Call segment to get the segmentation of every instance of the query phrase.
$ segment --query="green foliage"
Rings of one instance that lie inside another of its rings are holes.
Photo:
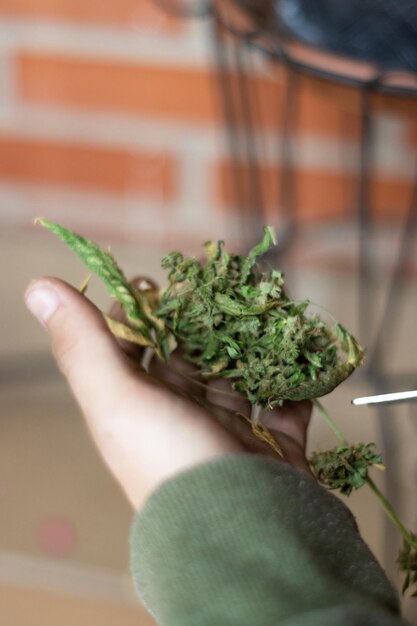
[[[146,302],[137,291],[133,289],[111,254],[103,250],[93,242],[76,234],[69,230],[44,218],[39,218],[35,221],[55,234],[71,249],[76,253],[88,268],[102,280],[110,296],[118,301],[132,329],[126,328],[122,331],[122,324],[106,318],[110,328],[114,332],[120,328],[119,336],[129,341],[154,348],[160,356],[168,357],[172,347],[176,345],[165,331],[163,324],[153,317],[146,306]],[[156,335],[156,342],[153,336]]]
[[[402,589],[402,594],[404,594],[408,591],[411,591],[411,597],[417,597],[417,535],[410,532],[410,538],[404,537],[403,540],[403,545],[399,555],[398,561],[397,561],[400,571],[404,573],[404,577]]]
[[[332,450],[321,452],[314,452],[309,461],[311,466],[319,482],[330,489],[337,489],[343,494],[349,496],[354,489],[358,489],[364,485],[368,476],[369,468],[373,465],[381,464],[381,456],[375,453],[375,443],[370,443],[366,444],[362,443],[352,445],[342,444]]]
[[[76,234],[69,230],[44,218],[38,218],[37,222],[55,234],[69,247],[77,254],[89,269],[95,273],[103,282],[110,296],[119,301],[129,320],[134,326],[138,326],[143,330],[145,317],[131,287],[123,273],[110,253],[103,250],[93,242]]]
[[[328,393],[349,376],[362,361],[362,350],[352,336],[339,324],[328,326],[316,315],[307,316],[308,301],[295,302],[285,293],[283,273],[275,270],[263,274],[256,265],[257,257],[268,251],[274,242],[272,229],[266,227],[263,241],[252,249],[246,258],[225,252],[222,242],[205,244],[206,262],[174,252],[163,258],[162,265],[169,273],[169,282],[154,313],[161,318],[177,339],[185,357],[199,367],[203,377],[222,377],[230,379],[235,390],[245,394],[252,404],[273,407],[282,404],[284,400],[300,400],[322,396]],[[339,350],[347,353],[346,360],[340,361]]]
[[[185,257],[179,252],[173,252],[163,259],[162,266],[168,271],[169,285],[158,297],[133,289],[109,252],[105,252],[92,242],[54,223],[41,218],[40,223],[61,238],[104,283],[110,295],[119,301],[130,325],[141,334],[140,340],[154,346],[159,356],[167,360],[178,343],[186,359],[197,365],[203,378],[216,376],[230,379],[235,390],[245,394],[252,404],[273,407],[281,404],[286,400],[300,400],[319,397],[328,393],[349,376],[362,361],[363,353],[354,338],[339,324],[327,325],[316,315],[307,316],[308,301],[296,302],[289,298],[284,289],[284,275],[276,269],[263,274],[256,265],[257,258],[274,246],[274,232],[269,226],[265,228],[263,240],[251,250],[246,258],[224,252],[223,242],[205,243],[206,259],[204,263],[193,257]],[[116,332],[120,325],[108,323],[111,329]],[[343,362],[339,356],[340,350],[347,355]],[[127,330],[124,337],[130,339]]]

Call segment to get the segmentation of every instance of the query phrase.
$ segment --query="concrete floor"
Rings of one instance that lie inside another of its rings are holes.
[[[36,594],[52,607],[50,593],[67,598],[55,611],[68,611],[67,602],[82,597],[94,603],[98,612],[88,614],[97,618],[104,602],[113,602],[114,619],[105,622],[119,626],[150,623],[135,600],[128,576],[128,536],[132,512],[95,452],[77,409],[54,365],[48,351],[48,338],[22,306],[22,293],[30,278],[44,274],[55,274],[78,286],[86,274],[79,261],[49,234],[4,228],[0,235],[0,276],[2,299],[0,314],[0,430],[0,498],[3,512],[0,518],[0,581],[9,589],[7,624],[23,626],[26,620],[15,617],[24,594]],[[385,462],[392,475],[401,512],[407,523],[417,528],[415,440],[417,435],[416,406],[403,406],[383,418],[375,410],[354,408],[349,404],[352,397],[366,394],[371,388],[358,372],[349,381],[323,401],[349,439],[381,442],[380,419],[388,420],[397,445]],[[294,257],[287,270],[293,294],[322,305],[353,332],[357,332],[356,280],[351,263],[354,245],[343,229],[326,231],[326,237],[313,235]],[[401,319],[392,341],[387,345],[390,372],[416,371],[417,335],[415,331],[417,304],[417,281],[411,273],[402,296]],[[387,559],[396,552],[396,546],[386,546],[385,518],[375,501],[364,488],[348,500],[366,540],[395,582],[395,567]],[[126,247],[112,246],[113,252],[128,276],[143,273],[161,281],[159,259],[166,250]],[[51,520],[60,520],[73,538],[70,548],[64,556],[52,553],[42,539],[42,532]],[[319,417],[315,415],[310,434],[310,449],[332,447],[336,442]],[[376,320],[382,305],[386,274],[383,268],[380,280],[375,281]],[[89,292],[91,298],[102,308],[109,306],[102,287],[95,280]],[[40,611],[38,619],[26,621],[32,626],[46,626]],[[404,608],[411,619],[417,619],[414,607],[408,602]],[[333,262],[343,249],[345,263]],[[88,623],[74,615],[73,626]],[[382,472],[374,478],[384,487],[384,476]],[[57,618],[53,624],[67,624]]]

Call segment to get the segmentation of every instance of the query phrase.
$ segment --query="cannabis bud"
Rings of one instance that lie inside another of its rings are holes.
[[[369,443],[367,444],[361,443],[353,445],[341,445],[332,450],[321,452],[314,452],[309,461],[311,466],[319,482],[330,489],[337,489],[343,494],[349,496],[353,489],[358,489],[364,485],[368,476],[368,470],[373,465],[380,465],[382,462],[381,455],[375,453],[375,443]]]
[[[205,244],[206,262],[174,252],[163,259],[162,266],[169,271],[169,285],[160,293],[150,290],[132,289],[111,255],[92,242],[42,218],[40,223],[56,234],[79,255],[86,265],[102,279],[110,295],[118,300],[126,314],[129,327],[124,329],[112,320],[107,320],[113,332],[121,331],[124,338],[153,348],[160,358],[167,360],[179,343],[185,358],[198,366],[202,378],[221,377],[231,379],[234,390],[244,393],[251,403],[272,408],[288,400],[312,399],[327,394],[348,377],[363,360],[363,352],[354,338],[339,324],[328,326],[317,315],[307,316],[308,301],[294,302],[285,292],[283,274],[276,270],[263,274],[256,265],[256,260],[274,245],[273,228],[265,227],[263,240],[249,252],[248,256],[231,255],[223,249],[223,242]],[[347,354],[344,361],[339,352]]]

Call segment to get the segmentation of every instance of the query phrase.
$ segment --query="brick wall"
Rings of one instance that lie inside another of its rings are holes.
[[[28,226],[35,215],[43,214],[88,232],[112,239],[139,241],[192,241],[221,236],[234,225],[237,214],[233,189],[236,172],[243,182],[247,179],[247,165],[232,163],[222,127],[222,117],[208,22],[174,20],[163,13],[148,0],[119,0],[105,3],[92,0],[0,0],[0,221]],[[359,125],[357,94],[351,89],[331,86],[306,78],[301,81],[296,116],[296,132],[292,151],[297,171],[295,203],[299,219],[305,222],[350,217],[355,204]],[[378,215],[391,219],[401,213],[409,196],[414,167],[415,135],[413,106],[382,99],[376,102],[377,141],[375,145],[372,199]],[[281,72],[263,69],[251,78],[251,86],[261,117],[255,133],[264,146],[261,173],[265,202],[265,220],[271,221],[278,214],[280,181],[283,173],[277,158],[285,81]]]

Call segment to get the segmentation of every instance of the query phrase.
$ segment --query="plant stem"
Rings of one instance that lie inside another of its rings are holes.
[[[407,543],[417,548],[416,542],[413,539],[412,533],[405,526],[397,515],[392,506],[374,482],[368,475],[366,478],[366,482],[379,501],[384,510],[393,523],[396,525],[404,539]],[[342,444],[348,444],[343,434],[319,400],[315,399],[314,398],[313,403],[319,411],[326,422],[336,436]]]
[[[412,544],[412,534],[404,525],[395,512],[392,506],[371,478],[367,475],[366,481],[368,485],[380,502],[380,503],[388,516],[399,529],[403,537],[408,543]]]
[[[342,444],[348,444],[343,434],[330,415],[326,410],[319,400],[313,398],[313,404],[319,411],[327,424]]]

